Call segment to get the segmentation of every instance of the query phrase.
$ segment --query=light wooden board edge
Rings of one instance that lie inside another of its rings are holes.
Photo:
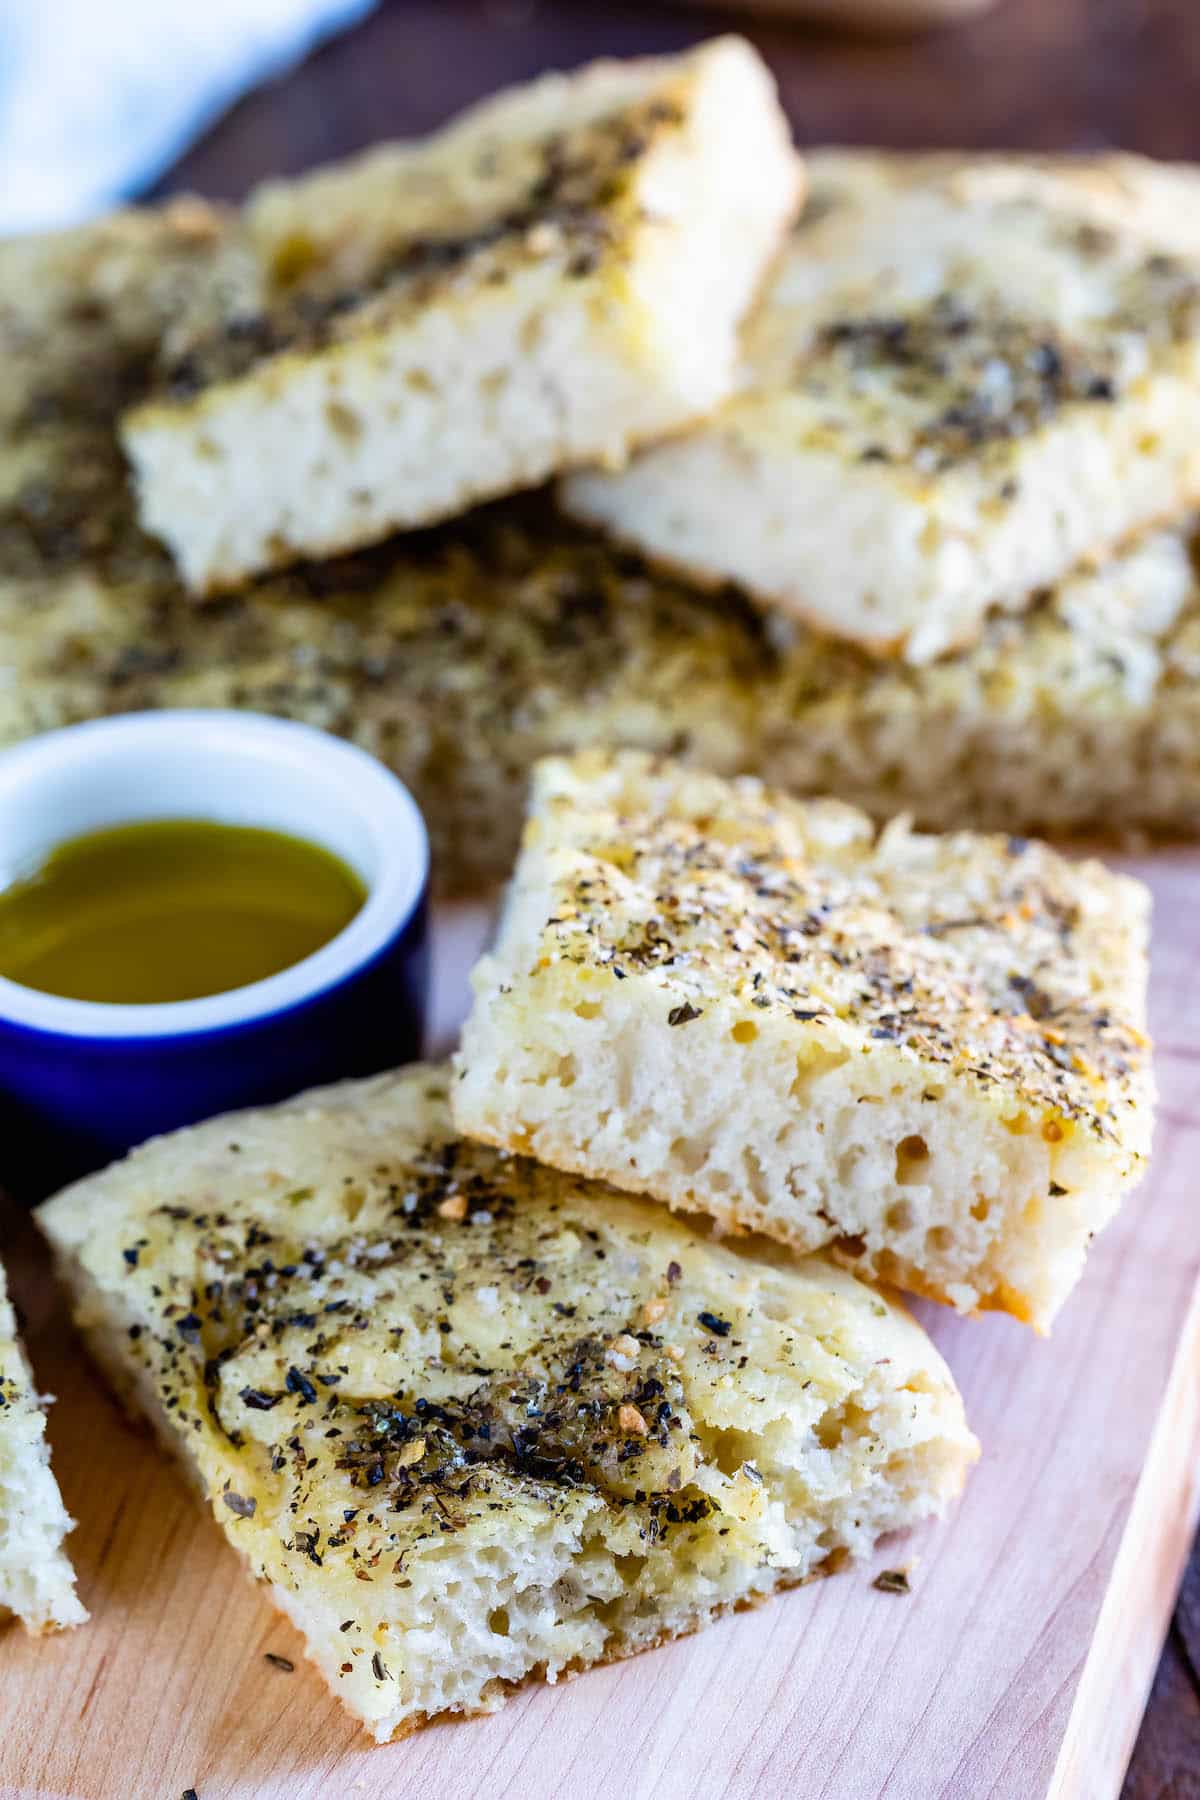
[[[1099,1795],[1118,1792],[1132,1754],[1200,1512],[1200,1291],[1197,1287],[1191,1303],[1108,1588],[1091,1642],[1046,1800],[1093,1800]]]

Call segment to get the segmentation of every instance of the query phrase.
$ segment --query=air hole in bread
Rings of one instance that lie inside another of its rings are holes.
[[[340,400],[332,399],[326,403],[325,414],[327,422],[334,434],[346,444],[355,444],[361,436],[363,431],[363,421],[352,408]]]
[[[912,1185],[929,1179],[924,1167],[930,1155],[927,1143],[923,1137],[914,1134],[905,1137],[896,1145],[895,1164],[895,1179],[898,1185]]]
[[[755,1151],[748,1146],[743,1148],[742,1159],[746,1188],[748,1192],[759,1206],[765,1209],[770,1203],[770,1192],[761,1160]]]
[[[753,1438],[747,1434],[736,1430],[727,1430],[717,1433],[710,1446],[709,1456],[716,1464],[722,1474],[729,1476],[735,1476],[747,1461],[753,1461],[756,1453],[756,1445]]]
[[[672,1141],[669,1153],[672,1163],[677,1164],[685,1174],[695,1174],[706,1162],[708,1147],[704,1140],[697,1138],[678,1137]]]
[[[365,1202],[365,1191],[358,1187],[343,1188],[339,1198],[341,1208],[348,1222],[355,1222]]]
[[[882,1282],[897,1282],[902,1275],[902,1264],[894,1252],[888,1248],[883,1248],[875,1253],[873,1271],[876,1279]]]
[[[841,1184],[849,1184],[853,1182],[857,1168],[863,1154],[861,1148],[857,1146],[852,1146],[839,1156],[837,1165],[836,1176],[837,1182]]]

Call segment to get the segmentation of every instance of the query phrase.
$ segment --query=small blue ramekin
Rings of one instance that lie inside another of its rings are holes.
[[[193,818],[276,829],[322,844],[357,871],[369,893],[361,910],[337,936],[308,958],[267,979],[219,995],[159,1005],[110,1005],[55,997],[0,978],[0,1187],[32,1201],[152,1136],[229,1109],[275,1101],[315,1084],[388,1068],[420,1055],[428,995],[427,903],[430,854],[423,819],[404,785],[366,753],[310,727],[253,715],[213,710],[148,713],[101,720],[46,734],[0,755],[0,887],[37,865],[55,845],[85,832],[146,819]]]

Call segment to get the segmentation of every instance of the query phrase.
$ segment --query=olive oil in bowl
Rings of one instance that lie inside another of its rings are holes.
[[[356,873],[332,853],[308,841],[271,830],[186,819],[136,823],[90,833],[59,845],[38,868],[0,892],[0,976],[42,992],[77,1000],[122,1004],[179,1002],[237,989],[293,966],[333,939],[360,912],[367,891]]]

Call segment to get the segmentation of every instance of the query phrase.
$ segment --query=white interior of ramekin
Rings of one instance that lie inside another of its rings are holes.
[[[396,934],[418,903],[428,872],[428,842],[421,814],[404,785],[367,753],[310,727],[242,712],[191,710],[129,715],[87,723],[39,736],[0,755],[0,888],[32,871],[55,846],[80,834],[126,823],[165,818],[200,819],[273,829],[305,838],[343,858],[369,889],[366,903],[340,934],[308,958],[267,979],[225,993],[171,1004],[123,1005],[78,1001],[39,992],[0,977],[0,1017],[36,1029],[89,1037],[171,1036],[235,1025],[280,1011],[326,990],[378,953]]]

